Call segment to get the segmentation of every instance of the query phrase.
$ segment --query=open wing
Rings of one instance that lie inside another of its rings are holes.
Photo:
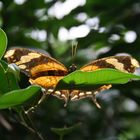
[[[93,71],[104,68],[111,68],[119,70],[125,72],[133,73],[134,72],[136,67],[140,67],[140,66],[138,62],[138,61],[133,58],[129,56],[111,56],[113,57],[109,57],[103,58],[93,61],[86,65],[81,68],[80,70],[85,71]],[[95,104],[99,107],[100,107],[99,105],[96,101],[95,95],[100,92],[108,89],[112,87],[111,85],[102,85],[102,86],[98,88],[93,90],[94,91],[83,91],[75,90],[71,92],[70,96],[72,101],[78,100],[83,98],[90,97],[92,98]]]
[[[140,66],[138,61],[130,56],[111,56],[113,57],[109,57],[103,58],[93,61],[90,63],[82,67],[80,70],[85,71],[93,71],[98,69],[107,68],[111,68],[119,70],[125,72],[133,73],[135,70],[135,68]]]
[[[36,84],[41,86],[46,89],[50,88],[54,88],[60,79],[68,73],[68,71],[66,67],[62,64],[56,60],[52,58],[46,54],[40,53],[40,52],[29,49],[21,48],[13,48],[9,50],[8,50],[5,55],[4,57],[7,59],[8,63],[15,63],[21,70],[24,73],[30,78],[29,80],[31,84]]]

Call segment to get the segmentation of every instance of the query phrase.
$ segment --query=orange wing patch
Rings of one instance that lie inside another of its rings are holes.
[[[59,74],[57,73],[61,71],[61,74],[59,75],[66,75],[68,73],[66,68],[59,64],[54,62],[50,62],[41,64],[35,66],[30,69],[30,72],[33,78],[34,77],[39,73],[44,72],[48,73],[46,72],[50,71],[55,71],[54,75],[55,75]]]
[[[47,89],[51,88],[55,88],[55,87],[59,81],[59,80],[63,78],[63,76],[43,76],[33,79],[30,78],[29,81],[31,84],[35,84],[39,85],[44,88]]]
[[[100,69],[99,66],[93,65],[87,65],[89,66],[85,66],[80,69],[83,71],[94,71]]]

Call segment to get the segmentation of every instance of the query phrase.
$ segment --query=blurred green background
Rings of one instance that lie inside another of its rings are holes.
[[[120,54],[128,54],[140,61],[140,0],[105,0],[107,1],[99,0],[37,0],[0,0],[0,26],[6,33],[8,37],[8,47],[15,47],[13,46],[42,49],[51,54],[51,56],[68,66],[72,63],[71,58],[71,47],[74,40],[78,41],[78,48],[75,59],[75,64],[80,67],[94,59]],[[74,126],[80,123],[81,124],[76,127],[64,137],[64,140],[140,140],[140,82],[131,82],[124,85],[113,86],[113,88],[98,95],[98,99],[103,109],[98,109],[92,102],[91,100],[85,99],[78,101],[69,103],[67,107],[64,107],[64,102],[54,97],[50,97],[38,107],[32,115],[32,117],[34,124],[42,134],[46,140],[58,140],[59,136],[51,128],[61,128]],[[8,110],[0,110],[0,140],[33,140],[37,139],[26,129],[14,120],[13,114]],[[21,83],[24,85],[29,83]]]

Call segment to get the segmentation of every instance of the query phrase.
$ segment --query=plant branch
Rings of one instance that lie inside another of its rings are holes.
[[[20,124],[24,126],[25,127],[36,136],[37,136],[39,140],[45,140],[41,134],[40,134],[35,126],[32,121],[28,113],[26,115],[24,108],[23,111],[22,113],[19,113],[20,115],[21,120]],[[24,117],[26,117],[27,121],[26,121]],[[24,112],[24,114],[21,114],[23,113]],[[28,120],[28,124],[27,122]]]

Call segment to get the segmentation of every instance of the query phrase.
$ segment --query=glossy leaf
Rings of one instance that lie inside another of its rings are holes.
[[[133,78],[140,79],[140,76],[134,74],[122,72],[118,70],[114,69],[110,69],[106,68],[104,69],[98,70],[91,72],[76,71],[66,76],[62,79],[61,79],[57,85],[56,90],[65,89],[76,89],[91,90],[95,88],[95,86],[103,84],[123,84],[127,83],[130,79],[135,79]]]
[[[9,64],[6,71],[8,73],[12,73],[17,80],[20,80],[20,70],[18,66],[16,64],[12,63],[13,64]]]
[[[0,31],[0,60],[5,52],[7,45],[7,37],[5,33],[1,28]]]
[[[11,72],[6,72],[6,77],[7,75],[9,89],[10,91],[14,90],[19,89],[18,81],[14,74]]]
[[[12,91],[5,94],[0,97],[0,109],[4,109],[7,108],[12,107],[23,104],[24,103],[33,97],[40,92],[40,87],[38,86],[31,86],[25,89],[21,89]]]
[[[0,61],[0,62],[4,69],[7,70],[8,66],[8,65],[5,61],[1,60]]]
[[[18,81],[19,77],[19,71],[16,69],[12,69],[12,67],[8,67],[7,63],[5,63],[5,62],[1,60],[0,63],[0,79],[1,77],[0,81],[1,79],[0,86],[0,93],[3,94],[12,90],[14,90],[19,89]]]
[[[6,72],[3,67],[1,63],[0,64],[0,94],[1,94],[5,93],[9,91],[8,80],[6,74]]]

